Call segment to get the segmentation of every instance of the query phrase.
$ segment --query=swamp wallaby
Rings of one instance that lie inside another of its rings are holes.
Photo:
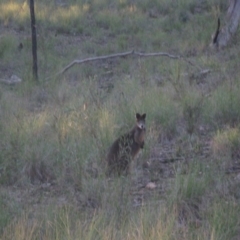
[[[130,171],[130,168],[131,162],[136,156],[140,150],[140,149],[144,147],[144,140],[146,129],[145,121],[146,115],[145,113],[143,114],[136,113],[136,123],[132,130],[126,133],[114,141],[114,142],[109,149],[107,156],[107,162],[108,166],[107,175],[114,173],[119,175],[123,173],[127,175]]]

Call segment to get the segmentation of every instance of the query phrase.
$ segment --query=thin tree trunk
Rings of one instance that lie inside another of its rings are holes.
[[[32,41],[32,48],[33,66],[33,76],[35,80],[38,80],[38,73],[37,56],[37,45],[36,28],[35,16],[34,7],[34,0],[30,0],[30,7],[31,23]]]
[[[213,45],[217,46],[218,48],[222,48],[227,46],[230,41],[237,30],[240,18],[240,0],[231,0],[230,3],[230,5],[227,11],[226,21],[226,25],[220,30],[220,20],[218,20],[218,26],[217,30],[213,39]]]

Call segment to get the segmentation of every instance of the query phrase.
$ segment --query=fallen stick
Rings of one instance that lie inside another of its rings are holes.
[[[151,53],[147,53],[135,52],[134,50],[132,51],[131,51],[120,53],[113,54],[96,57],[92,57],[78,60],[78,59],[75,60],[70,63],[60,71],[56,74],[56,76],[60,75],[64,73],[76,64],[82,64],[88,62],[96,61],[100,60],[104,60],[112,58],[118,58],[125,57],[130,55],[134,55],[140,57],[154,57],[163,56],[168,57],[174,59],[180,59],[185,61],[191,65],[196,67],[200,70],[202,70],[202,69],[194,64],[190,61],[179,55],[174,55],[164,52]]]

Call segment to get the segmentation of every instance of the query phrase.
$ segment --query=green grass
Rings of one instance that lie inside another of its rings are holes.
[[[239,205],[232,202],[224,201],[226,200],[217,199],[212,205],[210,209],[211,209],[209,213],[210,215],[209,222],[212,229],[212,233],[211,234],[214,239],[229,239],[234,238],[238,233],[239,235],[238,228],[235,227],[239,222],[238,214],[237,213],[239,210]],[[218,210],[221,209],[221,211]]]
[[[239,98],[239,81],[237,78],[236,80],[232,80],[228,81],[228,80],[221,86],[213,92],[211,100],[208,101],[209,105],[205,107],[206,111],[208,111],[207,116],[207,120],[212,122],[212,124],[216,126],[219,124],[228,124],[232,126],[234,126],[239,122],[240,114],[238,106]]]
[[[13,219],[18,217],[21,215],[22,211],[22,205],[20,204],[11,197],[11,193],[10,196],[8,190],[1,189],[1,193],[0,202],[1,203],[0,210],[0,226],[1,232],[0,230],[1,237],[3,233],[5,228],[6,227],[10,224]]]
[[[38,40],[39,83],[32,82],[31,41],[28,1],[11,1],[3,0],[0,5],[0,79],[7,79],[14,73],[24,80],[21,84],[13,86],[0,85],[0,239],[146,239],[239,239],[239,176],[233,170],[237,169],[239,150],[239,80],[238,59],[239,51],[236,42],[220,52],[213,52],[208,48],[212,34],[215,30],[217,16],[224,18],[226,11],[226,2],[221,0],[204,1],[200,3],[190,0],[172,2],[164,0],[159,1],[137,0],[133,1],[115,0],[67,1],[65,6],[46,1],[36,2],[36,13]],[[108,148],[114,140],[134,126],[136,112],[146,113],[147,132],[144,149],[133,164],[131,176],[108,179],[105,175],[106,168],[105,157]],[[73,60],[122,52],[131,50],[146,52],[166,52],[186,57],[193,65],[185,61],[161,57],[137,58],[132,56],[76,65],[61,75],[54,75]],[[207,75],[201,75],[199,68],[212,70]],[[157,185],[151,189],[145,187],[150,181]],[[24,48],[17,49],[21,42]]]

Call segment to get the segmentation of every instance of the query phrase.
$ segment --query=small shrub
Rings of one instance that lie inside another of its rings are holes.
[[[224,156],[229,157],[234,156],[234,152],[235,154],[238,150],[240,146],[240,132],[238,128],[229,128],[229,127],[223,130],[219,130],[213,138],[211,143],[211,147],[214,155],[216,157],[222,157]]]
[[[171,80],[171,82],[175,91],[176,97],[179,101],[180,105],[182,109],[182,113],[183,119],[186,125],[186,129],[187,133],[191,135],[195,132],[196,128],[200,121],[202,113],[203,105],[205,98],[205,97],[201,91],[197,88],[196,84],[194,84],[190,81],[181,77],[180,68],[177,64],[176,73],[172,73],[178,76],[173,76],[173,80]]]
[[[227,84],[229,83],[226,83],[215,91],[206,103],[204,107],[204,115],[205,121],[211,124],[212,126],[217,127],[220,125],[225,124],[235,127],[234,126],[239,122],[240,118],[240,110],[239,106],[240,98],[239,89],[239,85],[240,84],[236,83],[233,88],[233,83]]]

